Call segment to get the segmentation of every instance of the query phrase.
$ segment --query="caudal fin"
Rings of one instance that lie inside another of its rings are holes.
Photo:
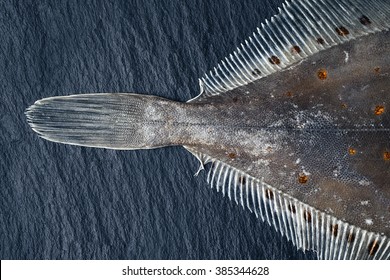
[[[38,133],[41,137],[51,141],[82,146],[129,150],[134,149],[145,149],[165,146],[171,144],[168,138],[161,134],[164,130],[159,128],[164,125],[164,109],[157,114],[152,113],[164,107],[165,103],[169,104],[173,102],[154,96],[120,93],[105,93],[101,94],[85,94],[45,98],[36,102],[26,110],[27,121],[33,130]]]

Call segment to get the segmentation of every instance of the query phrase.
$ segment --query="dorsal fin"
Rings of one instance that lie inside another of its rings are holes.
[[[298,248],[304,250],[312,250],[316,252],[319,259],[390,259],[390,239],[383,235],[362,229],[316,209],[278,190],[267,184],[261,179],[255,178],[225,163],[197,151],[190,147],[184,147],[198,158],[202,164],[213,163],[208,172],[207,180],[211,187],[252,212],[258,217],[265,221],[289,240]]]
[[[215,68],[200,79],[201,93],[190,101],[198,100],[210,96],[219,94],[249,83],[291,66],[314,54],[331,47],[357,38],[366,35],[390,28],[390,13],[382,11],[390,11],[390,1],[386,0],[325,0],[320,2],[315,0],[305,1],[287,1],[279,10],[279,14],[266,21],[260,28],[231,54],[219,63]]]

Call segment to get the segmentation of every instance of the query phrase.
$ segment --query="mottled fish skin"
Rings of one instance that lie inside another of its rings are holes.
[[[197,157],[202,165],[212,162],[208,177],[210,184],[229,198],[248,208],[303,250],[315,250],[321,259],[390,259],[390,253],[390,102],[390,4],[385,1],[358,0],[353,3],[347,0],[329,1],[323,4],[309,0],[287,3],[276,17],[272,19],[230,56],[200,80],[201,94],[184,104],[153,96],[119,93],[76,95],[43,99],[28,108],[26,113],[29,124],[43,138],[57,142],[84,146],[125,150],[153,148],[172,145],[182,145]],[[322,6],[324,14],[318,14]]]
[[[171,129],[180,127],[181,120],[190,120],[191,125],[186,124],[177,140],[193,150],[217,159],[256,178],[264,178],[264,182],[316,208],[362,228],[390,236],[390,161],[386,153],[390,153],[390,120],[387,110],[390,110],[390,99],[388,90],[390,89],[390,35],[388,31],[377,35],[370,35],[316,54],[295,67],[274,74],[223,94],[186,104],[186,115],[180,117]],[[318,77],[320,71],[326,71],[328,78],[322,79]],[[378,107],[383,107],[384,113],[377,112]]]

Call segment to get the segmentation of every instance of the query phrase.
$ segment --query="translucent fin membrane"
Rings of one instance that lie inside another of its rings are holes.
[[[322,1],[308,0],[306,1],[287,1],[279,11],[280,13],[267,21],[230,55],[223,60],[211,71],[203,76],[200,80],[202,87],[202,93],[190,101],[225,92],[254,81],[286,68],[320,51],[365,35],[383,30],[388,30],[390,26],[390,1],[384,0],[375,1],[371,0],[326,0]]]
[[[32,129],[45,139],[56,142],[84,146],[126,150],[137,149],[147,149],[169,145],[169,135],[161,129],[160,115],[147,112],[154,112],[154,108],[158,106],[167,108],[172,102],[166,102],[161,98],[150,96],[134,94],[118,93],[113,94],[109,93],[96,93],[54,97],[42,99],[36,102],[26,110],[27,120]]]
[[[319,259],[390,259],[390,239],[377,233],[370,232],[349,224],[313,208],[289,196],[265,183],[261,179],[257,179],[220,161],[198,154],[198,158],[206,162],[211,161],[212,165],[208,173],[208,182],[210,186],[237,203],[248,209],[264,221],[271,225],[297,247],[303,250],[312,250],[316,252]]]

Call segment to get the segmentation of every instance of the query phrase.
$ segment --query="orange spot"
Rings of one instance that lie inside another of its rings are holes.
[[[377,252],[379,248],[379,243],[378,245],[377,240],[375,240],[371,242],[368,248],[369,250],[369,252],[370,256],[374,256],[376,252]]]
[[[354,242],[355,238],[355,234],[352,232],[350,232],[347,238],[347,242],[351,243]]]
[[[342,102],[341,107],[342,109],[346,109],[347,108],[347,104],[343,103]]]
[[[320,69],[319,71],[318,69],[317,75],[320,80],[324,80],[327,79],[327,71],[324,69]]]
[[[351,148],[348,149],[348,153],[351,155],[355,155],[356,153],[356,149],[355,149],[351,147]]]
[[[279,65],[280,63],[280,59],[277,57],[273,55],[273,56],[270,57],[269,60],[271,64],[274,64]]]
[[[384,106],[380,105],[379,105],[377,106],[376,106],[374,111],[375,115],[379,115],[383,114],[385,109]]]
[[[387,161],[390,160],[390,152],[386,151],[383,153],[383,159]]]
[[[338,35],[342,36],[346,36],[350,33],[349,32],[345,27],[341,26],[340,26],[336,28],[335,29],[338,34]]]
[[[311,223],[312,217],[311,218],[311,213],[309,211],[305,210],[304,213],[304,219],[309,223]]]
[[[285,94],[289,97],[292,97],[293,96],[292,92],[289,91]]]
[[[236,158],[236,154],[234,153],[229,153],[228,156],[231,160],[232,159]]]
[[[374,70],[377,75],[380,71],[380,67],[375,67]]]
[[[336,225],[331,225],[330,228],[331,231],[335,237],[337,237],[338,231],[338,224],[334,224]]]
[[[302,52],[301,51],[300,47],[295,45],[295,46],[292,47],[291,52],[294,53],[298,54]]]
[[[308,176],[304,174],[300,174],[298,178],[299,183],[303,184],[307,183],[308,180]]]

